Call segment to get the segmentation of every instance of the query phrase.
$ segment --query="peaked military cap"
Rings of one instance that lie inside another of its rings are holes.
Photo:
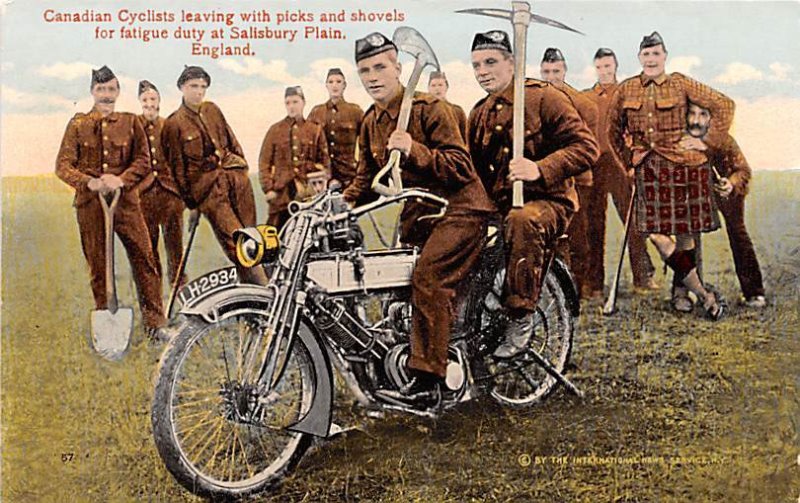
[[[499,30],[493,30],[483,33],[477,33],[474,38],[471,51],[487,49],[495,49],[509,52],[512,52],[510,40],[508,35],[506,32]]]
[[[326,80],[332,75],[339,75],[343,77],[344,79],[344,75],[341,69],[337,67],[333,67],[335,68],[330,68],[327,73]]]
[[[380,33],[374,32],[361,39],[358,39],[355,44],[355,60],[358,62],[366,58],[391,50],[397,51],[396,45],[389,39]]]
[[[594,56],[594,59],[599,59],[605,57],[611,56],[615,58],[616,60],[616,56],[614,52],[614,51],[608,48],[604,48],[600,47],[596,52]]]
[[[432,71],[429,76],[429,83],[434,80],[437,79],[443,79],[449,85],[447,78],[445,73],[440,71]]]
[[[542,62],[550,62],[565,61],[564,56],[558,48],[551,48],[546,49],[543,55]]]
[[[640,43],[639,51],[645,48],[653,47],[658,45],[662,45],[666,51],[666,46],[665,46],[662,38],[658,32],[654,31],[649,35],[645,35]]]
[[[177,82],[177,86],[180,88],[186,81],[199,78],[206,80],[207,86],[211,86],[211,78],[209,74],[201,67],[197,66],[189,66],[185,65],[183,70]]]
[[[91,86],[92,88],[96,84],[105,83],[117,78],[111,69],[104,65],[100,69],[96,70],[92,69]]]
[[[285,98],[292,96],[298,96],[304,99],[305,99],[302,89],[300,86],[291,86],[286,88],[285,93]]]
[[[160,94],[157,88],[154,84],[147,80],[143,80],[139,82],[138,87],[138,96],[140,96],[146,91],[151,89]]]

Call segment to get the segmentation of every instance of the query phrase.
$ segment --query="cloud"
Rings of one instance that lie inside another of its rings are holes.
[[[692,75],[694,68],[698,67],[702,65],[702,59],[697,56],[678,56],[674,57],[670,57],[667,61],[666,66],[666,71],[670,73],[677,72],[687,75]]]
[[[785,81],[789,80],[788,75],[791,70],[792,70],[792,66],[788,64],[779,62],[773,62],[768,66],[772,73],[768,78],[774,81]]]
[[[69,110],[73,108],[74,103],[68,99],[61,96],[48,94],[24,92],[2,84],[0,87],[0,95],[2,98],[2,103],[7,106],[12,106],[18,109],[32,109],[44,106],[51,107],[58,109]]]
[[[713,79],[715,82],[732,85],[747,81],[756,80],[762,80],[764,76],[763,72],[748,64],[740,62],[735,62],[727,65],[724,72]]]
[[[800,130],[800,98],[771,96],[749,100],[735,98],[736,106],[735,122],[731,130],[732,134],[740,145],[746,158],[753,169],[785,169],[800,166],[800,151],[793,147],[796,143],[796,131]]]
[[[66,63],[60,62],[50,65],[44,65],[37,67],[35,71],[39,75],[47,77],[54,78],[66,81],[71,81],[80,78],[84,78],[88,80],[91,76],[91,70],[96,67],[88,62],[77,61],[79,62]]]

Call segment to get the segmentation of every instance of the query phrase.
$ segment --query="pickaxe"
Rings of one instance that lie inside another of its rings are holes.
[[[396,130],[407,131],[415,90],[424,68],[431,64],[436,70],[440,69],[439,63],[431,47],[422,35],[416,30],[410,27],[398,27],[393,34],[393,42],[399,50],[410,54],[415,57],[415,65],[405,89],[400,108]],[[402,182],[399,164],[401,155],[400,150],[391,150],[389,160],[374,178],[371,186],[374,191],[385,196],[390,196],[398,194],[402,191]],[[392,187],[380,183],[380,180],[391,170]]]
[[[511,11],[502,9],[488,8],[462,9],[455,12],[473,14],[499,18],[511,21],[514,29],[514,43],[513,48],[515,63],[514,76],[513,135],[513,159],[521,159],[524,155],[524,92],[526,57],[527,31],[531,23],[538,23],[582,34],[583,33],[554,20],[531,13],[529,3],[520,1],[513,1]],[[518,208],[524,205],[522,181],[518,180],[513,183],[513,206]]]

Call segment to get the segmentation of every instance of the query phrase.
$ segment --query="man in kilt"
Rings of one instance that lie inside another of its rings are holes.
[[[697,272],[695,250],[695,233],[715,231],[721,226],[712,194],[710,164],[704,151],[698,149],[699,140],[683,138],[688,105],[690,101],[710,110],[714,120],[703,143],[714,149],[725,140],[733,118],[734,104],[729,98],[709,87],[679,73],[665,74],[667,53],[663,40],[656,31],[640,42],[639,59],[643,69],[642,73],[623,82],[616,92],[609,107],[608,136],[614,155],[629,170],[634,170],[636,192],[635,219],[637,230],[648,235],[679,281],[698,296],[708,317],[716,321],[723,315],[724,304],[719,294],[704,285]]]

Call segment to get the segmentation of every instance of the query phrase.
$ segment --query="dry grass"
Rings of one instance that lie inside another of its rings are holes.
[[[275,501],[642,501],[795,501],[800,493],[799,453],[800,319],[800,174],[757,174],[754,194],[748,200],[749,222],[765,274],[771,305],[757,313],[734,306],[730,317],[715,325],[693,316],[675,316],[669,311],[666,286],[655,296],[633,296],[624,277],[619,315],[602,318],[599,303],[586,305],[576,336],[572,375],[589,397],[582,403],[559,392],[540,407],[522,412],[503,409],[486,400],[467,404],[435,422],[395,414],[376,421],[342,409],[339,414],[360,421],[362,428],[313,449],[271,499]],[[141,343],[142,333],[137,326],[135,347],[121,364],[102,362],[89,351],[87,340],[91,296],[68,191],[51,179],[3,180],[2,428],[2,501],[195,501],[164,470],[153,444],[149,424],[151,384],[159,352]],[[706,277],[732,299],[739,293],[724,232],[705,238]],[[194,276],[226,263],[207,226],[203,224],[189,272]],[[126,306],[134,300],[127,267],[120,266],[120,296]],[[612,222],[608,262],[615,256],[619,224]]]

